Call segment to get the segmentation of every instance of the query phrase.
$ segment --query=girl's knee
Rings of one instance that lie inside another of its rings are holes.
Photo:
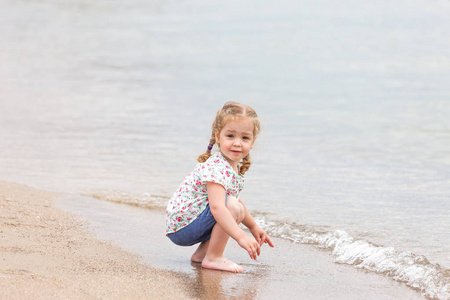
[[[237,222],[238,224],[242,222],[245,216],[245,211],[243,205],[239,202],[238,201],[239,211],[239,216]]]
[[[242,221],[244,217],[244,209],[242,205],[237,199],[237,198],[230,196],[228,196],[227,204],[226,206],[231,213],[233,217],[236,221],[238,223],[242,222]]]

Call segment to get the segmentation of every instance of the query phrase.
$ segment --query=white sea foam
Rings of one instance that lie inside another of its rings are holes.
[[[450,270],[445,269],[438,265],[430,263],[425,256],[416,255],[410,252],[403,252],[397,251],[392,247],[378,246],[362,239],[356,239],[343,230],[337,230],[333,232],[316,231],[312,228],[305,226],[290,224],[280,224],[266,221],[264,217],[255,218],[259,225],[267,231],[270,235],[290,240],[297,243],[313,244],[323,249],[330,250],[336,262],[346,264],[353,265],[358,268],[377,273],[386,275],[419,291],[425,296],[434,299],[450,299]]]
[[[134,194],[121,192],[114,190],[110,190],[105,192],[100,192],[84,195],[86,196],[101,200],[117,203],[140,207],[150,209],[163,209],[166,205],[169,198],[165,196],[154,195],[146,193],[147,194]]]
[[[284,223],[278,223],[266,220],[265,216],[257,216],[254,220],[272,236],[290,240],[296,243],[311,244],[323,249],[331,251],[336,263],[353,265],[358,268],[388,276],[397,281],[405,283],[406,285],[419,291],[425,296],[432,299],[450,299],[450,270],[443,268],[437,264],[430,263],[426,257],[409,252],[396,251],[393,247],[388,247],[375,245],[363,239],[357,239],[353,237],[344,230],[326,231],[304,225]],[[89,196],[112,202],[153,209],[163,209],[168,199],[167,197],[151,195],[150,194],[136,195],[114,191],[110,191],[103,193],[98,193]]]

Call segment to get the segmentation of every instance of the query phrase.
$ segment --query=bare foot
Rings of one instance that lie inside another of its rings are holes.
[[[227,271],[237,273],[243,272],[244,270],[242,267],[235,263],[223,257],[221,257],[214,259],[209,259],[205,257],[202,262],[202,267],[205,268],[210,269]]]
[[[207,248],[208,250],[209,241],[209,240],[205,242],[202,242],[194,253],[191,257],[191,261],[194,262],[201,263],[203,260],[206,254]]]

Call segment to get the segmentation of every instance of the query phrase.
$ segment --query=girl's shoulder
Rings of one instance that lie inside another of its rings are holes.
[[[229,169],[233,170],[231,166],[227,160],[224,156],[219,150],[218,152],[214,153],[211,157],[210,156],[206,162],[205,160],[205,164],[212,166],[214,166],[220,168]]]
[[[208,158],[205,162],[197,164],[196,168],[194,168],[198,171],[224,171],[229,169],[232,170],[232,169],[228,162],[225,158],[221,152],[216,152]]]
[[[223,162],[225,159],[220,151],[218,151],[210,156],[204,163],[199,163],[202,164],[208,165],[219,164],[223,164]]]
[[[221,184],[228,191],[233,191],[231,195],[238,195],[244,186],[244,177],[241,175],[236,173],[229,163],[220,151],[215,153],[210,157],[203,163],[199,163],[196,168],[195,173],[199,182],[205,182],[209,181]]]
[[[200,163],[200,168],[205,169],[212,171],[214,170],[215,171],[226,174],[228,177],[231,176],[244,179],[244,176],[235,172],[233,168],[222,153],[218,151],[208,158],[208,160],[201,164]]]

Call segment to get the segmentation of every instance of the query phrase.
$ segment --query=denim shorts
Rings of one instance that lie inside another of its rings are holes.
[[[211,212],[209,204],[208,204],[204,211],[191,223],[185,227],[176,232],[167,235],[171,241],[177,245],[182,246],[191,246],[195,244],[207,241],[210,239],[212,230],[216,222]],[[227,194],[225,200],[225,204],[226,206],[228,196]]]

